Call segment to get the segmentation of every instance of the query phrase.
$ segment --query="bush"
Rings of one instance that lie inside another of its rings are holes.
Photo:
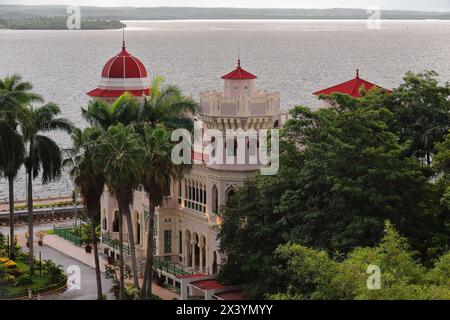
[[[23,286],[27,286],[32,284],[33,282],[32,278],[28,274],[24,274],[17,278],[16,284],[15,285],[16,287]]]
[[[15,283],[16,281],[16,277],[12,275],[7,275],[5,279],[8,283]]]
[[[434,268],[428,270],[416,259],[416,255],[410,248],[405,238],[401,237],[392,225],[388,221],[385,226],[385,235],[377,247],[357,248],[348,254],[347,258],[341,261],[330,258],[325,252],[307,248],[298,244],[289,244],[280,246],[275,253],[285,264],[277,267],[276,272],[286,285],[284,291],[268,295],[267,298],[280,300],[295,299],[330,299],[363,300],[433,300],[450,299],[450,252],[445,254],[435,263]],[[369,289],[367,283],[372,274],[367,270],[370,265],[377,266],[380,270],[380,288]]]
[[[56,265],[53,261],[49,260],[44,260],[43,265],[43,269],[53,283],[56,283],[60,281],[64,278],[64,271],[62,266],[60,265]]]
[[[125,299],[128,300],[140,300],[140,290],[136,288],[131,284],[126,284],[125,287]]]

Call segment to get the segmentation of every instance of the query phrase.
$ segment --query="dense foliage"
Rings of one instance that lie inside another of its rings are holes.
[[[291,112],[292,118],[284,125],[280,150],[280,172],[275,176],[254,176],[241,188],[223,211],[223,224],[220,232],[221,248],[227,258],[220,275],[222,282],[246,284],[248,296],[260,298],[271,292],[287,292],[287,287],[280,270],[287,269],[286,262],[274,252],[279,246],[287,243],[323,251],[340,261],[358,247],[374,247],[384,235],[384,221],[391,221],[419,254],[418,258],[428,267],[446,250],[450,237],[450,224],[448,181],[442,171],[448,170],[448,142],[443,142],[449,129],[449,85],[439,86],[433,73],[428,72],[421,74],[407,74],[402,85],[390,95],[379,91],[363,92],[363,99],[354,99],[345,95],[336,94],[326,98],[331,107],[314,111],[305,107],[297,107]],[[430,165],[432,157],[437,151],[436,164]],[[281,263],[283,269],[273,269]]]
[[[417,299],[425,300],[434,299],[450,299],[450,252],[440,257],[431,268],[427,269],[416,260],[415,255],[410,249],[405,238],[401,237],[390,223],[386,223],[385,235],[376,247],[357,248],[351,251],[345,260],[341,261],[332,258],[325,252],[308,248],[298,244],[286,244],[281,246],[276,250],[276,254],[287,267],[277,270],[286,284],[287,289],[283,292],[266,296],[271,299],[353,299],[364,300],[385,299],[394,300]],[[369,278],[372,273],[368,266],[375,266],[379,268],[380,284],[378,291]]]

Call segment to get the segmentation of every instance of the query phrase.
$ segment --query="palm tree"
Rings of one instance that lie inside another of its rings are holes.
[[[9,199],[10,217],[9,222],[10,228],[10,232],[9,255],[10,259],[15,259],[14,214],[14,181],[23,162],[25,150],[23,140],[19,133],[11,128],[4,120],[0,120],[0,177],[3,176],[7,177],[9,186]]]
[[[14,181],[23,162],[25,153],[24,146],[24,142],[21,135],[16,131],[19,123],[24,127],[29,126],[29,114],[25,106],[32,102],[42,101],[41,96],[31,92],[33,86],[28,82],[23,82],[19,75],[14,75],[0,80],[0,132],[1,130],[0,142],[2,150],[0,156],[0,170],[8,180],[9,189],[10,233],[10,240],[9,255],[11,259],[15,259],[14,214]]]
[[[171,134],[173,129],[182,128],[192,129],[193,125],[192,117],[198,113],[199,106],[193,99],[184,97],[178,87],[170,85],[160,88],[163,81],[162,77],[155,77],[150,88],[151,94],[145,101],[138,116],[137,127],[143,139],[145,150],[145,165],[142,173],[141,180],[149,200],[149,210],[146,259],[143,285],[141,291],[141,298],[151,297],[152,293],[153,248],[154,244],[153,236],[154,230],[155,208],[161,205],[164,198],[164,193],[170,185],[171,179],[180,179],[192,167],[187,165],[178,166],[174,165],[171,158],[171,151],[174,145],[171,141]]]
[[[91,235],[93,243],[96,276],[97,288],[97,297],[99,300],[103,299],[98,248],[96,228],[97,220],[100,215],[100,200],[104,189],[105,179],[102,168],[94,164],[93,159],[93,151],[95,148],[95,144],[101,132],[96,128],[88,128],[83,131],[79,128],[75,128],[71,135],[73,146],[68,152],[69,157],[63,161],[63,166],[70,167],[70,175],[78,188],[84,200],[84,204],[91,223]]]
[[[151,95],[145,99],[144,103],[139,111],[137,122],[142,124],[145,123],[154,127],[158,124],[162,124],[167,127],[172,129],[183,128],[192,128],[193,124],[193,120],[190,116],[195,116],[199,110],[199,105],[191,98],[183,96],[180,89],[176,86],[172,85],[167,85],[161,88],[163,78],[159,77],[155,77],[150,88]]]
[[[141,297],[144,299],[152,296],[152,285],[153,253],[153,239],[155,212],[155,208],[161,205],[165,196],[165,192],[169,186],[172,178],[179,179],[188,171],[190,170],[191,166],[185,165],[176,165],[172,162],[171,155],[174,144],[171,140],[171,131],[160,124],[155,128],[146,125],[143,129],[143,139],[145,150],[145,164],[143,168],[141,179],[149,200],[149,218],[148,216],[149,225],[147,239],[147,247],[143,286],[141,290]]]
[[[92,100],[89,104],[87,109],[82,108],[82,114],[86,121],[92,125],[98,126],[107,131],[109,127],[113,126],[119,123],[126,125],[128,125],[136,121],[139,111],[139,102],[129,93],[125,93],[111,104],[108,103],[101,100]]]
[[[124,272],[123,237],[123,230],[122,215],[126,217],[131,255],[133,278],[135,287],[139,289],[135,248],[134,243],[134,235],[130,209],[133,199],[133,191],[138,185],[144,157],[144,151],[140,137],[131,126],[125,126],[120,123],[116,125],[109,127],[106,132],[103,131],[98,141],[94,154],[94,163],[99,166],[103,167],[104,173],[109,190],[118,202],[119,210],[119,244],[120,258],[119,262],[120,278],[120,299],[124,298]]]
[[[65,118],[56,118],[60,113],[59,107],[53,103],[49,103],[36,109],[30,108],[30,114],[31,124],[27,127],[23,127],[24,137],[28,145],[28,153],[25,159],[25,164],[27,175],[27,194],[29,246],[29,268],[30,274],[34,274],[33,228],[33,180],[42,174],[42,183],[45,184],[55,180],[61,176],[62,164],[62,151],[55,141],[42,133],[59,130],[70,134],[73,130],[73,126],[70,121]]]

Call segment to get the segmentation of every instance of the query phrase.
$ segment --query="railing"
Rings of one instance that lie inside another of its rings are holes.
[[[105,244],[110,247],[114,250],[119,250],[119,241],[111,238],[110,234],[106,232],[107,233],[102,233],[102,243]],[[128,243],[123,245],[124,254],[129,255],[131,254],[131,251],[130,246]]]
[[[154,257],[153,263],[153,267],[155,271],[164,271],[171,274],[175,276],[179,276],[190,275],[194,273],[192,272],[186,271],[182,265],[180,265],[167,261],[162,260],[160,257]]]
[[[60,227],[54,227],[54,234],[68,241],[69,241],[75,245],[81,247],[83,243],[82,239],[78,237],[72,232],[73,228],[71,227],[64,227],[66,228]]]

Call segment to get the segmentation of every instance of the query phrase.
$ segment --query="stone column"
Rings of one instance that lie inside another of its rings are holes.
[[[203,273],[204,272],[203,259],[203,252],[204,244],[201,243],[199,246],[199,267],[200,273]]]
[[[205,256],[206,254],[205,260],[205,264],[206,264],[205,268],[205,272],[208,276],[210,273],[210,260],[209,247],[206,246],[205,249]]]
[[[195,257],[196,242],[192,241],[191,242],[191,248],[192,262],[191,266],[195,271],[196,266],[195,261],[196,255]]]

